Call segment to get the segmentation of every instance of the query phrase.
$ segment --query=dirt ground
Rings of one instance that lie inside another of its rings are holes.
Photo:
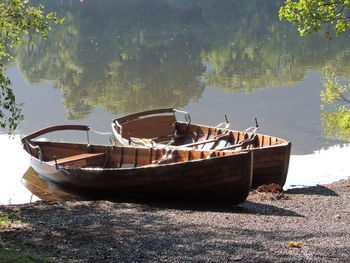
[[[22,221],[0,229],[0,243],[11,245],[19,251],[30,251],[50,258],[55,262],[316,262],[350,262],[350,180],[344,180],[335,184],[290,190],[277,198],[271,194],[252,192],[245,203],[235,207],[219,207],[186,205],[177,203],[154,203],[148,204],[102,201],[69,201],[55,202],[41,201],[29,204],[0,206],[0,213],[13,213],[13,218]],[[298,243],[299,247],[292,247]]]

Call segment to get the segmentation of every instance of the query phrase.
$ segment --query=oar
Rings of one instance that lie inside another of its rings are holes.
[[[216,142],[220,140],[226,139],[230,137],[230,134],[221,134],[223,135],[219,135],[215,138],[201,141],[193,143],[182,145],[180,146],[185,147],[191,147],[199,145],[208,143],[212,142]]]

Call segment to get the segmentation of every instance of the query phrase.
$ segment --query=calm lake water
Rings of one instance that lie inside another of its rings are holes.
[[[0,156],[6,165],[1,175],[0,203],[28,202],[31,196],[21,184],[21,178],[27,172],[28,164],[22,156],[19,137],[45,126],[67,123],[89,124],[98,131],[110,132],[110,120],[119,115],[161,107],[173,107],[190,112],[193,122],[214,125],[224,121],[224,113],[228,118],[233,129],[243,129],[254,125],[254,117],[258,118],[261,132],[293,141],[292,156],[287,185],[307,185],[336,180],[350,176],[350,169],[345,167],[342,157],[350,151],[347,142],[326,138],[321,122],[320,95],[322,88],[322,70],[327,66],[345,81],[350,78],[350,38],[348,34],[329,41],[321,33],[301,38],[291,25],[278,20],[277,11],[282,1],[236,0],[122,0],[65,0],[49,1],[39,1],[66,19],[63,25],[54,26],[47,40],[40,40],[34,45],[25,45],[15,50],[15,62],[8,65],[7,75],[11,80],[18,101],[24,103],[23,110],[25,118],[12,141],[5,135],[0,135],[1,144],[12,152],[1,150]],[[108,142],[108,136],[94,136],[95,142]],[[56,138],[69,139],[69,135],[56,134]]]

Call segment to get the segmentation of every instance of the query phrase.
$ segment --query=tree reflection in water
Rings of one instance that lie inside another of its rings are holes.
[[[321,119],[322,123],[324,126],[324,136],[329,139],[335,139],[349,141],[350,139],[350,99],[348,95],[350,84],[346,85],[341,83],[336,76],[335,72],[330,73],[329,69],[326,69],[323,76],[324,89],[321,93],[321,101],[324,103],[320,105],[322,110]]]
[[[56,26],[48,40],[38,42],[34,48],[25,46],[17,50],[17,60],[23,73],[31,83],[51,80],[55,81],[55,87],[62,90],[63,102],[68,112],[68,119],[76,120],[86,118],[88,113],[99,107],[112,114],[127,113],[161,107],[184,107],[192,100],[199,100],[205,88],[211,86],[225,89],[228,93],[241,92],[253,92],[259,88],[293,85],[304,78],[307,72],[320,70],[323,66],[336,64],[340,72],[349,75],[350,69],[348,62],[350,50],[347,36],[333,41],[326,41],[322,35],[316,35],[300,38],[297,32],[292,30],[289,24],[278,21],[277,12],[280,3],[273,1],[263,1],[255,0],[247,1],[231,0],[215,1],[211,0],[195,1],[149,0],[107,0],[103,1],[93,0],[82,2],[60,1],[56,3],[47,0],[42,3],[47,7],[58,11],[59,15],[66,17],[64,26]]]

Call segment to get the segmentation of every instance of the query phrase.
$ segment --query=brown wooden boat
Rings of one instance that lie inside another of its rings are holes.
[[[152,110],[124,116],[113,120],[112,123],[112,129],[117,142],[123,145],[166,145],[170,147],[176,146],[181,148],[188,147],[195,149],[223,151],[240,151],[246,149],[250,149],[254,151],[253,175],[252,187],[255,188],[261,185],[273,183],[283,186],[286,180],[288,170],[291,148],[291,143],[285,140],[275,137],[256,133],[256,126],[245,131],[237,131],[228,129],[228,122],[222,123],[215,127],[195,124],[191,124],[191,119],[188,113],[174,109],[173,108]],[[186,118],[185,122],[178,121],[176,117],[177,113],[184,113]]]
[[[69,186],[102,191],[111,191],[117,196],[126,197],[159,198],[182,199],[237,204],[245,200],[250,190],[252,173],[252,161],[253,155],[251,151],[241,153],[204,151],[188,149],[171,149],[148,147],[129,147],[110,145],[94,145],[87,143],[72,143],[51,141],[33,140],[39,136],[53,131],[68,130],[74,130],[89,131],[89,127],[81,125],[63,125],[45,128],[26,136],[22,139],[24,150],[30,155],[31,167],[44,178],[56,183]]]

